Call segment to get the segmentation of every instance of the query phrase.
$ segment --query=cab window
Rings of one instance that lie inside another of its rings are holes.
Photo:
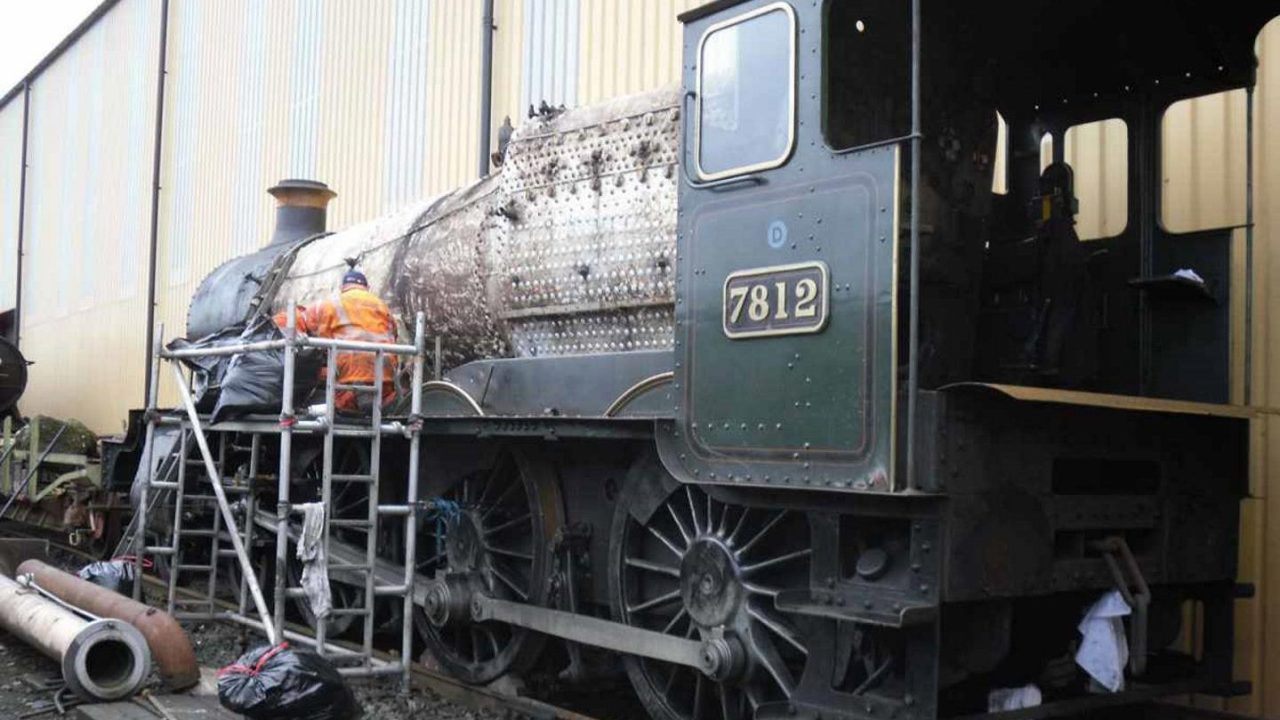
[[[776,167],[784,163],[791,152],[794,140],[795,106],[795,15],[787,3],[777,3],[712,26],[703,36],[699,46],[696,157],[698,176],[707,180]]]
[[[827,3],[824,24],[824,59],[823,128],[829,145],[835,150],[845,150],[902,137],[910,132],[911,7],[909,2],[851,2],[847,0],[831,0]]]

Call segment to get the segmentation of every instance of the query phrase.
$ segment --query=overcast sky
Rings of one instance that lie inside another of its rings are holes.
[[[101,0],[0,0],[0,96],[21,80],[28,71],[66,36],[99,4]]]

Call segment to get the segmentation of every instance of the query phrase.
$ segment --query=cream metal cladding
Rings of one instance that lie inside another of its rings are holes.
[[[8,311],[16,305],[16,282],[19,205],[21,170],[21,154],[23,115],[23,99],[21,94],[0,110],[0,312]]]
[[[582,16],[579,21],[581,52],[577,99],[579,103],[586,104],[616,96],[630,94],[680,82],[682,39],[677,14],[703,4],[705,0],[580,0]]]
[[[139,405],[144,395],[144,338],[147,292],[146,285],[159,2],[155,0],[123,0],[31,83],[21,349],[33,364],[23,410],[82,419],[98,432],[118,432],[122,426],[122,408]]]
[[[430,108],[431,70],[453,61],[448,55],[432,56],[443,4],[401,0],[355,3],[283,2],[264,3],[240,1],[171,4],[168,89],[163,156],[157,317],[168,338],[185,331],[187,306],[201,279],[219,263],[262,246],[271,233],[274,202],[264,191],[282,177],[306,177],[328,182],[340,195],[330,207],[329,227],[338,228],[377,216],[474,175],[474,152],[451,173],[442,173],[435,161],[460,152],[450,147],[436,125],[444,121]],[[474,17],[469,29],[479,38],[479,14],[450,12]]]

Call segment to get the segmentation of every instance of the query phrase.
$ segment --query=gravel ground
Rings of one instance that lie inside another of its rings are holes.
[[[53,707],[54,690],[40,685],[52,681],[60,682],[60,670],[57,664],[9,633],[0,630],[0,720],[16,720],[29,713],[47,708],[50,712],[36,716],[40,719],[58,717]],[[418,689],[408,695],[401,695],[392,679],[356,680],[350,683],[367,720],[507,720],[511,715],[502,711],[477,710],[448,702],[425,689]],[[196,623],[185,626],[194,643],[198,660],[202,666],[216,669],[235,661],[245,650],[265,642],[260,636],[226,623]],[[75,570],[85,563],[81,558],[55,550],[51,558],[52,563],[65,569]],[[161,594],[148,588],[148,601],[154,606],[164,606]]]
[[[61,680],[58,664],[46,658],[26,644],[6,632],[0,631],[0,717],[8,719],[20,718],[26,713],[46,707],[52,708],[53,690],[35,687],[29,680],[34,679],[38,681]],[[45,715],[50,718],[56,715]]]
[[[507,713],[476,710],[448,702],[423,689],[417,689],[410,695],[399,694],[395,679],[377,679],[373,680],[351,680],[350,685],[364,711],[366,720],[504,720],[509,717]],[[201,665],[217,669],[231,663],[246,651],[259,646],[265,641],[255,633],[247,632],[236,626],[223,623],[202,623],[189,626],[188,631],[194,641],[197,658]]]

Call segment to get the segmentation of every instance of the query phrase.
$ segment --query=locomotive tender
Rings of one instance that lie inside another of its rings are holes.
[[[418,571],[429,587],[416,628],[433,661],[471,684],[548,669],[586,678],[598,648],[619,653],[638,695],[654,718],[934,718],[984,714],[989,690],[1037,683],[1046,703],[1016,717],[1046,716],[1180,693],[1237,694],[1232,655],[1239,500],[1247,493],[1247,411],[1227,404],[1230,231],[1177,236],[1159,227],[1159,115],[1175,100],[1253,84],[1253,40],[1280,3],[1172,2],[1151,13],[1117,3],[782,0],[720,0],[684,14],[684,88],[545,115],[514,133],[499,170],[469,187],[336,235],[320,233],[328,190],[311,182],[282,183],[280,226],[271,245],[216,269],[191,302],[188,336],[208,335],[251,314],[328,296],[351,256],[404,320],[424,312],[429,335],[442,338],[438,377],[424,386],[422,498],[456,502],[456,516],[420,522]],[[1062,136],[1074,124],[1120,116],[1129,127],[1129,220],[1120,235],[1082,244],[1074,230],[1077,202]],[[1097,694],[1072,662],[1083,609],[1114,587],[1130,599],[1128,688]],[[997,111],[1009,122],[1008,194],[992,193]],[[391,477],[402,461],[390,440],[376,469]],[[1170,275],[1190,265],[1208,280],[1196,285]],[[1040,168],[1043,134],[1054,137],[1054,160]],[[317,452],[304,442],[293,451],[304,466]]]

